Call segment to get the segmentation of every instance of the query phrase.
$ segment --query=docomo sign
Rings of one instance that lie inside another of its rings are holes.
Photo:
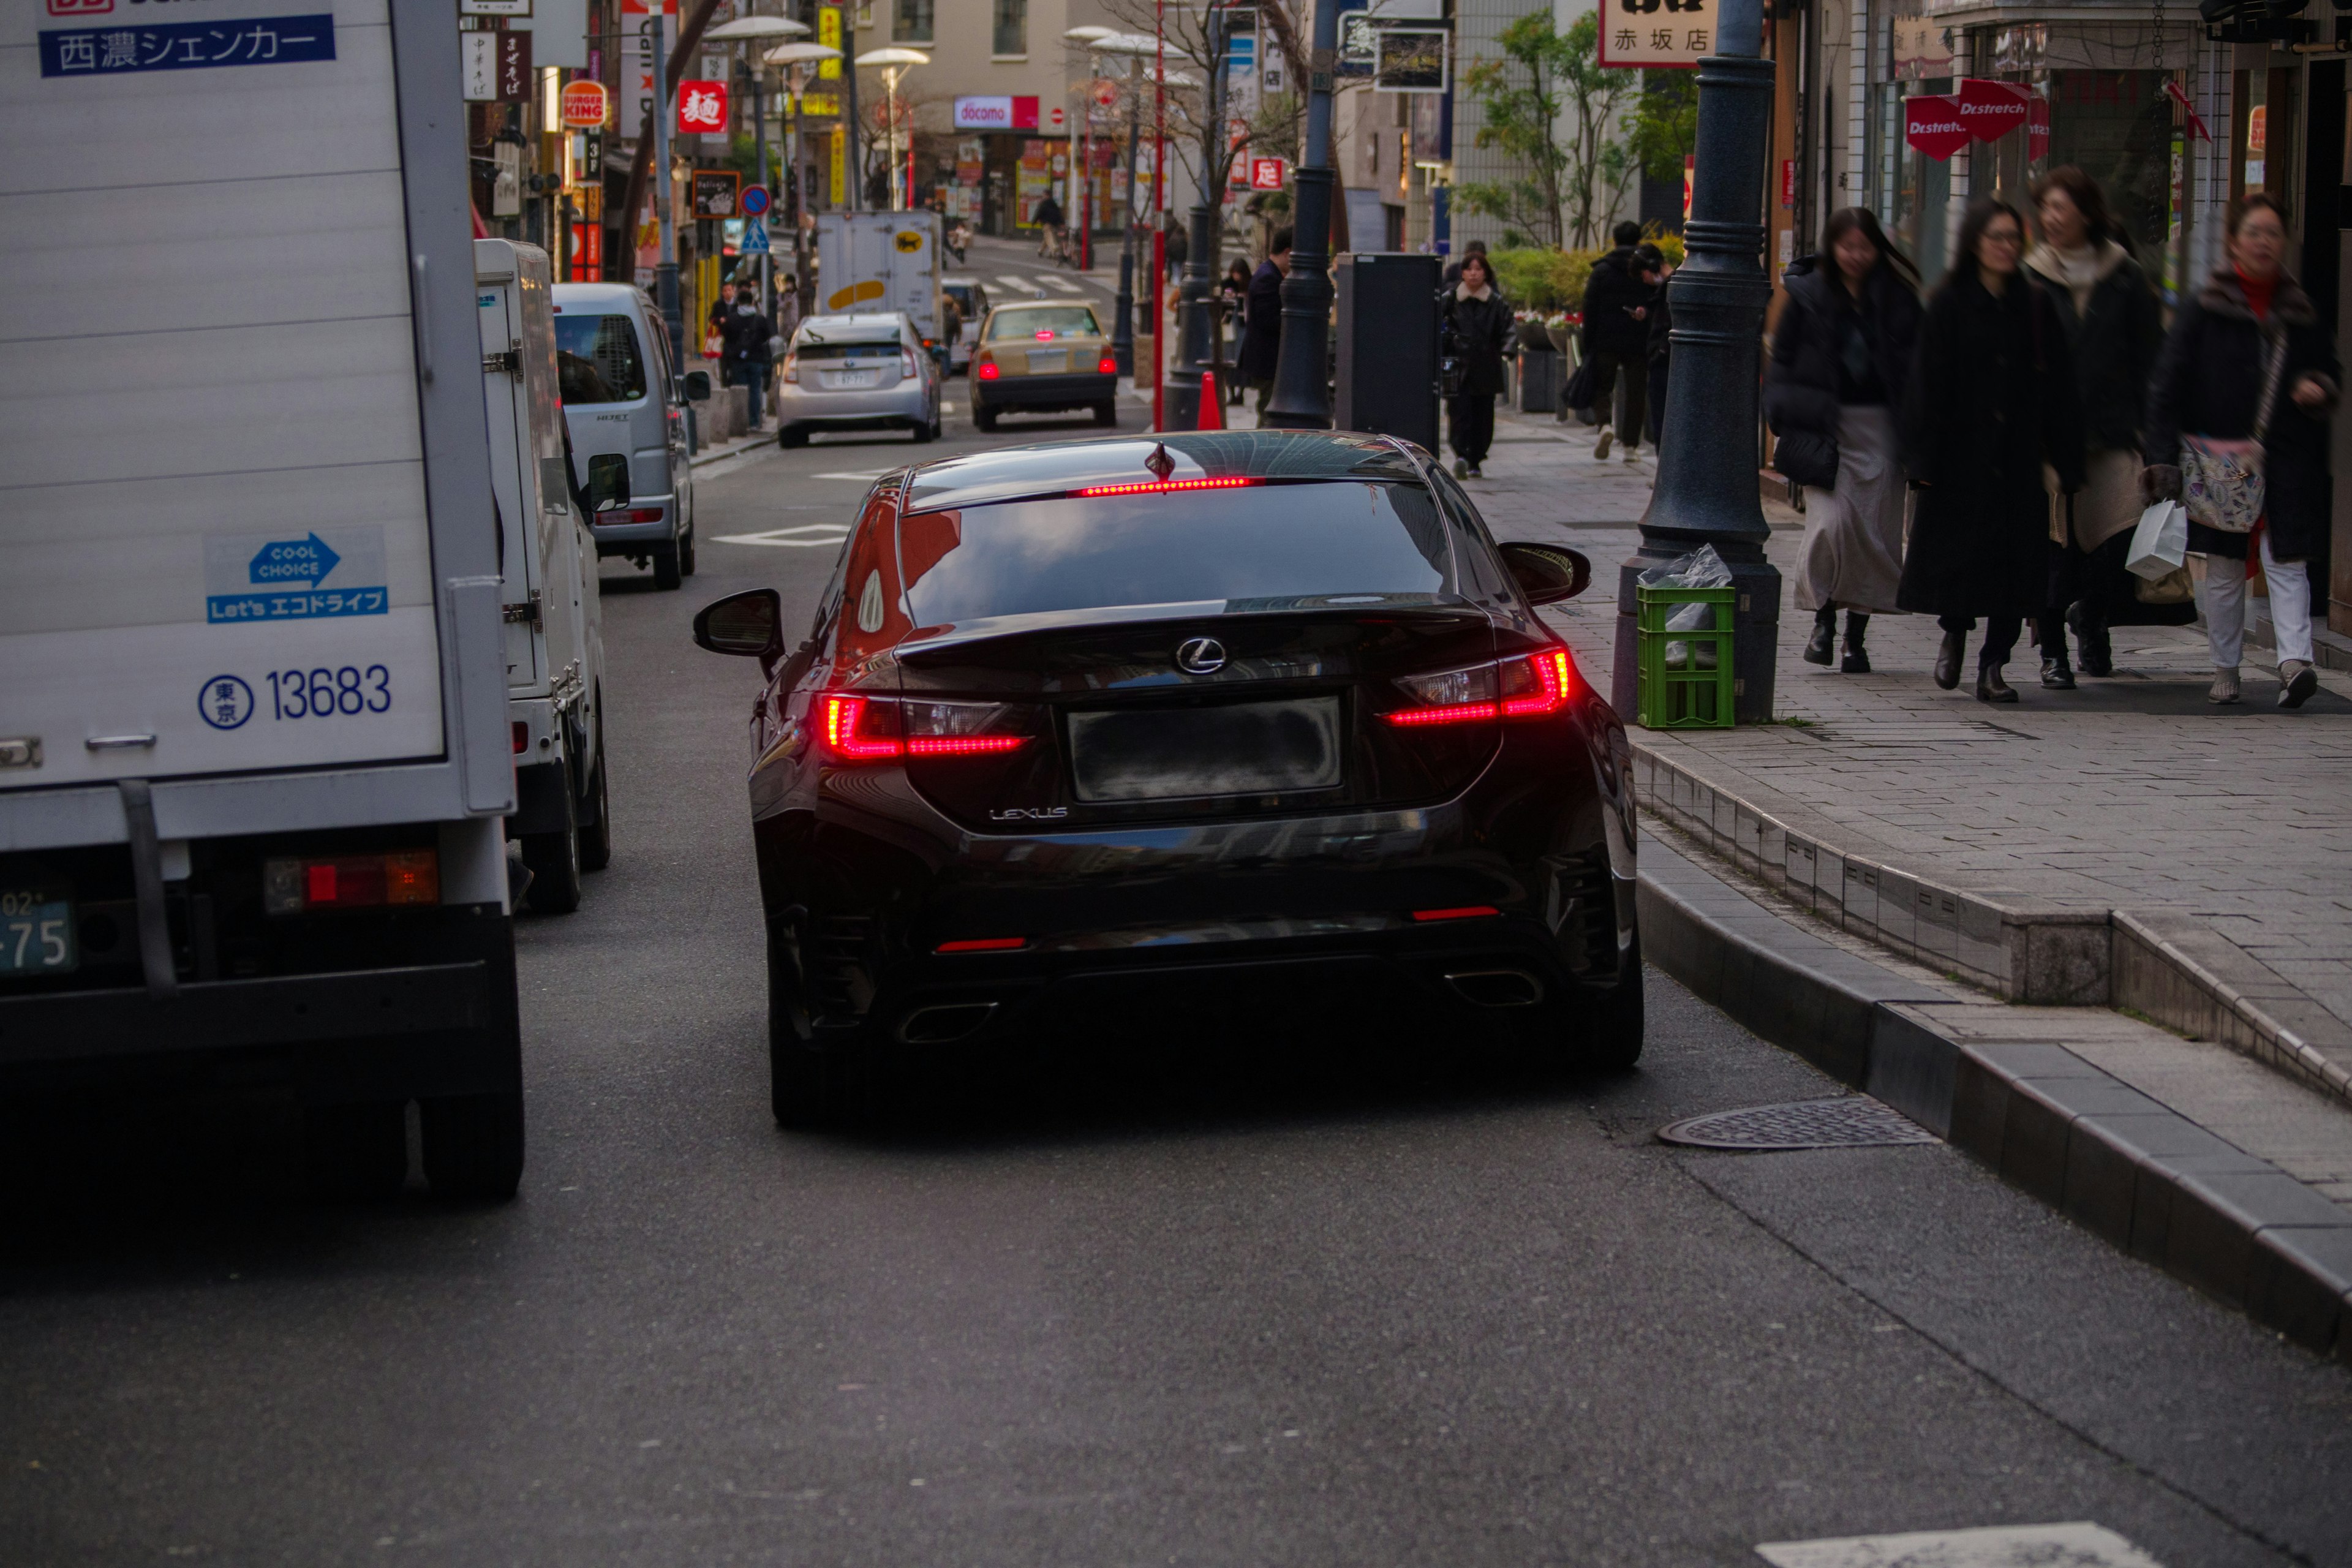
[[[609,94],[602,84],[593,80],[579,80],[565,85],[561,95],[561,121],[568,129],[597,129],[605,126],[609,117]]]
[[[1922,95],[1904,99],[1906,143],[1935,161],[1946,161],[1972,140],[1991,142],[2021,124],[2029,125],[2029,157],[2037,158],[2046,153],[2049,133],[2047,103],[2039,95],[2011,84],[1979,79],[1966,79],[1957,96]]]
[[[959,96],[953,100],[952,125],[955,130],[1002,131],[1037,130],[1039,100],[1033,96]]]

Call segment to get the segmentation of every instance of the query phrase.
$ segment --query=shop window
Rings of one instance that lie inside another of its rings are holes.
[[[929,44],[934,39],[934,0],[896,0],[893,37],[896,42]]]
[[[996,56],[1025,56],[1028,51],[1027,23],[1027,0],[993,0],[992,53]]]
[[[2165,73],[2147,70],[2121,71],[2070,70],[2052,74],[2050,154],[2041,166],[2077,165],[2098,183],[2113,216],[2124,229],[2138,261],[2153,274],[2167,251],[2173,209],[2173,106],[2162,89]]]

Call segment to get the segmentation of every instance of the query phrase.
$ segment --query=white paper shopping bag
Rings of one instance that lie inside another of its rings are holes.
[[[2188,516],[2179,502],[2166,500],[2146,509],[2136,527],[2126,563],[2128,571],[2149,582],[2161,579],[2182,566],[2186,553]]]

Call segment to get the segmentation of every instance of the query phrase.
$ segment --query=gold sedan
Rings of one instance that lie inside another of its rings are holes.
[[[987,314],[973,356],[971,384],[973,421],[980,431],[994,431],[1002,413],[1090,409],[1098,426],[1117,425],[1118,373],[1115,360],[1093,307],[1078,303],[1037,301],[997,306]]]

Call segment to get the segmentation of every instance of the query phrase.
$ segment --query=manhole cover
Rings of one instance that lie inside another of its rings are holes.
[[[1937,1142],[1936,1136],[1874,1099],[1857,1095],[1750,1108],[1686,1118],[1662,1128],[1656,1135],[1665,1142],[1707,1148],[1758,1151],[1873,1146]]]

